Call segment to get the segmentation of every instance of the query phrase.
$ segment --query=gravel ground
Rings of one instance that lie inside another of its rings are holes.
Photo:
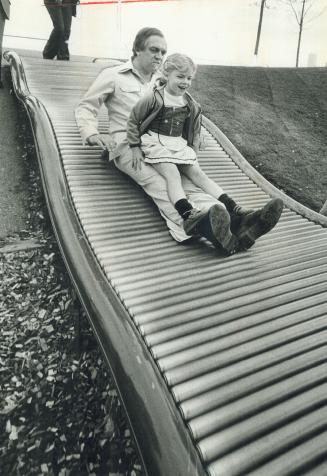
[[[0,466],[2,475],[77,475],[125,475],[138,476],[142,474],[133,446],[122,409],[91,330],[64,267],[52,230],[45,205],[32,136],[24,110],[18,105],[20,121],[18,133],[22,155],[21,159],[27,175],[28,203],[27,223],[24,229],[0,241],[0,323],[2,334],[0,346],[0,423],[3,430],[0,435]]]

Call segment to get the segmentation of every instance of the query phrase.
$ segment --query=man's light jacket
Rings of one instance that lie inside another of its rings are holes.
[[[114,67],[105,68],[97,77],[84,96],[75,111],[76,120],[83,142],[86,143],[88,138],[95,134],[99,134],[98,117],[101,106],[105,105],[108,111],[109,123],[109,132],[118,144],[126,139],[126,134],[127,122],[132,108],[144,94],[153,88],[157,76],[155,74],[150,83],[144,81],[137,71],[133,67],[132,60]]]

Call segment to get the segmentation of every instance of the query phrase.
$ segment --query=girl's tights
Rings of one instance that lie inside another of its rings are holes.
[[[167,190],[170,201],[174,204],[181,199],[186,199],[186,196],[182,186],[181,177],[181,173],[188,177],[193,183],[205,192],[217,199],[224,193],[223,189],[204,173],[197,162],[193,165],[180,165],[178,166],[172,163],[158,163],[152,165],[158,172],[161,175],[165,178],[167,185]]]

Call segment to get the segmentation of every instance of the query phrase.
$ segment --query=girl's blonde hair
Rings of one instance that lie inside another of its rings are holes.
[[[196,66],[192,59],[186,55],[178,53],[175,53],[168,56],[163,64],[162,69],[163,78],[167,78],[168,74],[172,71],[177,70],[183,73],[190,71],[192,73],[196,73]]]

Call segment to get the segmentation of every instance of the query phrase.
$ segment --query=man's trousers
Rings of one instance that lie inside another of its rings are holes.
[[[72,19],[72,6],[63,4],[63,5],[56,4],[51,6],[45,5],[51,18],[53,25],[53,29],[43,51],[43,57],[46,59],[54,59],[56,56],[58,60],[69,60],[69,56],[68,41],[70,36]]]

